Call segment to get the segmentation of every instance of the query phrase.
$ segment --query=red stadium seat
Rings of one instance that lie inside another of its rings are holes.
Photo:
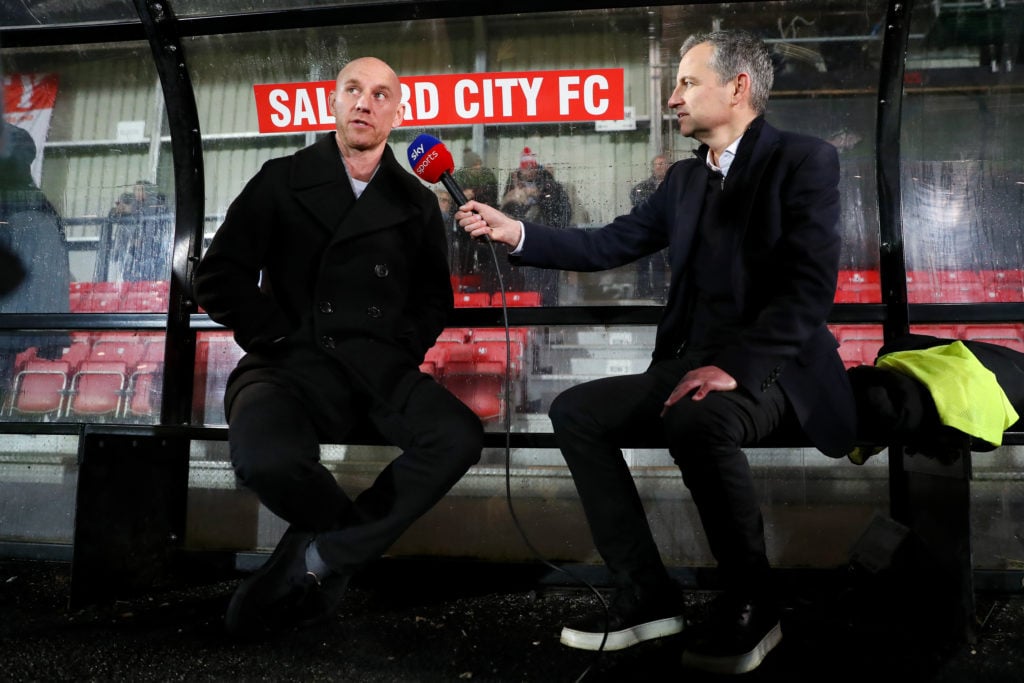
[[[879,349],[882,343],[880,339],[876,340],[870,339],[854,339],[842,343],[839,348],[840,355],[844,363],[845,367],[849,368],[861,365],[873,365]]]
[[[485,307],[490,306],[491,295],[483,292],[475,292],[471,293],[456,293],[454,296],[456,307]]]
[[[830,326],[839,344],[839,353],[847,368],[865,364],[873,365],[878,352],[883,343],[883,334],[881,325],[846,324]]]
[[[979,273],[984,289],[986,300],[992,302],[1019,302],[1024,301],[1024,271],[1016,270],[987,270]]]
[[[509,344],[502,340],[486,341],[474,341],[473,348],[473,357],[479,373],[482,369],[489,372],[497,363],[499,372],[504,373],[510,357],[512,377],[518,377],[522,369],[523,347],[519,342],[513,341]]]
[[[162,364],[148,371],[135,373],[130,377],[129,382],[128,396],[125,407],[125,416],[152,417],[159,413],[161,395],[161,388],[159,380],[161,376]]]
[[[130,369],[134,367],[146,353],[146,349],[156,335],[115,332],[101,332],[95,338],[88,356],[89,361],[111,361],[122,362]],[[157,347],[162,347],[158,342]]]
[[[39,348],[32,346],[16,354],[15,358],[14,369],[15,374],[25,367],[26,363],[31,360],[36,360]]]
[[[72,415],[110,416],[119,417],[127,387],[127,367],[124,362],[87,360],[82,363],[72,379],[70,390],[70,399],[67,406],[67,414]]]
[[[1012,323],[998,323],[994,324],[972,324],[963,326],[963,338],[996,344],[1010,348],[1017,351],[1024,352],[1024,325]]]
[[[472,341],[506,341],[506,333],[504,328],[473,328],[471,336]],[[522,349],[526,349],[528,346],[530,328],[520,327],[509,328],[508,338],[513,342],[520,344]]]
[[[471,328],[445,328],[438,337],[437,341],[465,343],[469,341],[472,335],[473,331]]]
[[[10,402],[7,412],[11,414],[59,417],[62,412],[68,385],[69,367],[65,361],[55,360],[36,360],[28,360],[21,371],[16,374],[12,386]]]
[[[541,297],[539,292],[528,291],[505,292],[505,302],[508,307],[533,307],[541,305]],[[491,306],[502,306],[502,296],[501,292],[496,292],[491,295]]]
[[[196,350],[195,375],[193,401],[193,420],[199,423],[213,424],[227,422],[223,413],[223,396],[229,374],[237,364],[243,353],[234,341],[230,332],[211,332],[198,335]]]
[[[92,343],[83,337],[77,340],[73,340],[71,344],[63,353],[62,360],[68,363],[70,373],[72,373],[77,370],[78,366],[87,358],[91,351]]]
[[[145,345],[145,350],[137,365],[132,369],[128,380],[127,397],[125,404],[125,415],[140,417],[150,417],[158,415],[162,389],[159,380],[162,376],[164,349],[162,344],[157,342],[151,342]]]
[[[922,325],[910,325],[910,332],[913,334],[929,335],[945,339],[960,339],[962,333],[961,326],[953,324],[924,324]]]
[[[841,303],[881,303],[881,290],[879,274],[878,270],[841,270],[837,282],[837,289],[834,302]]]
[[[442,382],[445,388],[467,405],[483,422],[497,419],[503,415],[503,399],[504,375],[497,363],[488,372],[486,367],[480,367],[472,363],[458,362],[447,365]]]

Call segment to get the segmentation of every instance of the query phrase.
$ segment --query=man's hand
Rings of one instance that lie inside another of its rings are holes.
[[[661,415],[664,416],[669,408],[692,391],[691,399],[695,401],[703,400],[711,391],[730,391],[737,388],[737,383],[733,377],[716,366],[706,366],[697,368],[686,373],[665,402]]]
[[[521,237],[521,227],[519,221],[510,218],[501,212],[485,204],[473,200],[460,207],[456,213],[455,218],[463,229],[474,238],[487,236],[493,241],[503,243],[514,248],[519,244]]]

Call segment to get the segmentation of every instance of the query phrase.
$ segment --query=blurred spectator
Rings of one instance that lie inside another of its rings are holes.
[[[7,255],[4,260],[17,263],[23,277],[18,285],[13,275],[5,272],[3,279],[9,293],[0,299],[0,313],[65,313],[69,311],[70,269],[62,219],[32,178],[30,169],[36,155],[36,147],[29,132],[4,121],[0,134],[0,247]],[[68,341],[67,334],[0,334],[0,386],[9,382],[17,353],[35,346],[39,358],[60,358]]]
[[[99,281],[147,281],[168,280],[170,276],[174,229],[173,216],[168,207],[166,197],[153,183],[138,179],[132,191],[121,194],[109,212],[107,222],[102,230],[97,254],[94,280]]]
[[[521,154],[519,168],[513,171],[506,185],[500,208],[506,214],[519,220],[527,220],[555,227],[568,227],[571,217],[571,206],[565,190],[554,178],[551,172],[539,164],[536,155],[526,146]]]
[[[455,225],[452,247],[455,256],[451,263],[452,274],[464,278],[471,275],[479,275],[480,287],[483,291],[495,292],[499,287],[489,246],[485,243],[471,240]],[[481,156],[467,147],[463,153],[463,162],[461,167],[456,170],[453,177],[467,198],[497,204],[498,188],[497,178],[492,170],[484,167]]]
[[[460,258],[460,241],[465,241],[453,218],[455,210],[453,199],[446,189],[440,187],[436,187],[432,190],[437,198],[445,228],[448,247],[448,261],[451,272],[455,274],[456,266]]]
[[[443,221],[448,225],[452,225],[455,209],[451,195],[443,188],[435,188],[434,193],[438,200],[439,207],[441,211]]]
[[[514,218],[539,223],[558,228],[568,227],[571,219],[571,204],[568,196],[561,184],[556,181],[550,170],[539,164],[535,153],[528,147],[524,147],[520,159],[519,168],[512,172],[506,184],[500,207],[501,211]],[[539,291],[545,304],[550,305],[557,302],[557,272],[553,270],[504,268],[503,273],[508,272],[505,289]]]
[[[668,258],[667,249],[647,256],[643,257],[636,262],[637,283],[634,294],[635,298],[652,298],[662,303],[667,299],[668,279]],[[636,207],[652,195],[663,180],[670,165],[668,158],[661,153],[651,160],[651,176],[634,186],[630,193],[631,205]]]
[[[454,178],[464,192],[467,199],[475,199],[492,205],[497,203],[497,178],[493,171],[484,167],[481,156],[466,147],[463,156],[463,165],[455,171]]]

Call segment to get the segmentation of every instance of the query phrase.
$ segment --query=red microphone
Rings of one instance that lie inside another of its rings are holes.
[[[413,140],[407,151],[409,162],[413,171],[418,177],[427,182],[433,184],[440,181],[453,199],[456,207],[460,207],[469,201],[451,174],[454,170],[454,162],[451,154],[447,148],[439,139],[427,134],[420,134]],[[487,235],[482,235],[473,239],[479,242],[489,242],[491,238]]]
[[[413,140],[408,149],[408,159],[414,173],[423,180],[432,184],[441,182],[452,197],[458,207],[463,205],[468,201],[460,187],[451,175],[454,170],[454,163],[452,155],[443,143],[438,139],[427,134],[421,134]]]

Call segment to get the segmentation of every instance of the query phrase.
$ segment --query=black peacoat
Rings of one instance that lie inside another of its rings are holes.
[[[381,164],[357,202],[333,133],[292,155],[268,161],[233,202],[195,273],[194,288],[197,300],[213,320],[231,329],[239,346],[247,352],[230,378],[225,401],[228,406],[240,387],[254,381],[282,382],[282,368],[322,358],[326,370],[300,387],[305,399],[315,401],[318,383],[349,380],[355,390],[397,409],[401,407],[415,382],[426,379],[417,368],[443,328],[453,307],[445,230],[436,196],[398,162],[389,146],[385,146]]]
[[[806,434],[819,449],[833,457],[843,457],[853,445],[856,421],[854,400],[835,339],[825,325],[835,295],[841,240],[837,227],[839,215],[839,166],[836,148],[818,139],[777,130],[758,117],[745,132],[722,190],[722,230],[729,230],[735,242],[732,290],[745,327],[732,344],[718,349],[708,363],[722,368],[755,397],[778,381]],[[687,274],[708,181],[707,148],[702,145],[695,158],[673,163],[661,185],[648,200],[599,230],[554,230],[527,222],[522,252],[512,258],[525,265],[588,271],[611,269],[668,247],[672,276],[668,301],[658,328],[653,362],[672,357],[686,335]]]

